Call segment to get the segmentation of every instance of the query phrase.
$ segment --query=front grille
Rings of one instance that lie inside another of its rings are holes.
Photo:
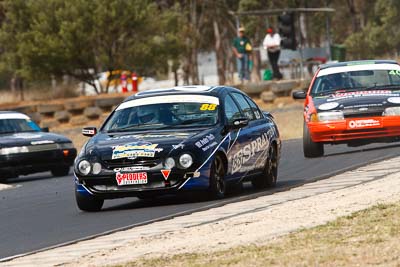
[[[347,118],[356,118],[373,117],[380,117],[382,116],[382,112],[376,112],[360,113],[359,112],[357,113],[344,114],[344,117]]]
[[[38,152],[43,151],[56,150],[58,149],[58,145],[54,143],[55,144],[49,144],[33,145],[28,146],[28,151],[31,152]]]
[[[355,112],[345,112],[344,115],[345,118],[354,118],[371,117],[378,117],[382,116],[383,112],[382,111],[368,112],[362,112],[359,111]]]
[[[103,160],[104,164],[109,168],[131,167],[136,166],[140,166],[152,168],[161,163],[161,159],[159,158],[147,158],[139,157],[141,158],[131,159],[126,158],[118,159]]]
[[[345,107],[343,111],[345,119],[346,118],[353,118],[372,117],[381,117],[384,111],[384,107],[380,106],[372,106],[372,104],[369,106],[362,104],[364,105],[360,105],[349,108],[350,107]]]

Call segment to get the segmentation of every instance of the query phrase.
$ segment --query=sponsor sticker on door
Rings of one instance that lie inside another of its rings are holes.
[[[378,128],[382,127],[382,123],[381,120],[377,119],[362,119],[358,120],[352,120],[348,121],[347,125],[347,129],[357,129],[374,128]]]
[[[117,172],[116,175],[116,180],[118,185],[121,186],[126,185],[130,185],[147,184],[147,174],[146,172],[128,173],[123,173]]]

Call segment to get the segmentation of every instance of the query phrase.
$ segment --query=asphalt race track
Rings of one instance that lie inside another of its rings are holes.
[[[156,220],[224,204],[224,203],[256,197],[262,194],[270,194],[275,191],[270,190],[259,192],[253,190],[250,186],[246,186],[243,192],[231,195],[227,199],[220,201],[209,201],[199,196],[195,198],[186,196],[161,198],[151,201],[143,201],[133,198],[106,201],[103,210],[97,213],[86,213],[78,210],[75,203],[73,188],[74,184],[72,175],[59,178],[52,178],[49,173],[43,173],[39,175],[31,175],[8,181],[16,188],[0,191],[0,259],[7,257],[40,249],[118,229],[152,220]],[[318,178],[327,177],[339,172],[347,170],[386,158],[400,155],[400,147],[399,143],[391,144],[380,144],[348,149],[345,145],[337,146],[326,146],[326,156],[319,159],[307,159],[303,157],[301,140],[291,140],[283,143],[282,155],[279,173],[277,190],[284,190],[291,186],[308,182]]]

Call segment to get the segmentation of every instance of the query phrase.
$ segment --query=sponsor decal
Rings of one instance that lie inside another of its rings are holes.
[[[54,142],[55,141],[47,140],[42,140],[38,141],[33,141],[32,140],[31,145],[38,145],[49,144],[53,144]]]
[[[162,148],[157,148],[158,144],[153,144],[149,142],[134,142],[127,144],[114,147],[113,148],[112,159],[128,158],[133,159],[137,158],[138,157],[153,157],[155,156],[155,152],[159,152],[163,150]]]
[[[361,104],[357,105],[345,106],[344,109],[352,109],[356,108],[360,109],[363,108],[375,107],[379,107],[383,106],[383,103],[373,103],[371,104]]]
[[[217,105],[215,104],[203,104],[200,106],[200,110],[203,111],[214,111],[216,109]]]
[[[136,138],[134,139],[149,138],[164,138],[175,137],[175,135],[165,134],[145,134],[141,135],[128,135],[109,137],[104,140],[110,141],[108,140],[114,140],[129,139]],[[185,136],[188,134],[184,134]]]
[[[391,75],[395,75],[400,76],[400,70],[392,70],[387,74]]]
[[[398,104],[400,104],[400,97],[389,97],[387,100],[389,103]]]
[[[215,142],[211,142],[213,143],[207,145],[203,147],[202,148],[203,151],[207,151],[209,149],[218,145],[218,143],[214,141]]]
[[[86,134],[91,135],[97,134],[96,133],[94,129],[83,129],[82,132],[82,134]]]
[[[212,134],[208,134],[210,135],[207,135],[203,138],[196,142],[195,144],[198,148],[202,148],[204,146],[208,144],[215,139],[215,136]]]
[[[119,186],[124,185],[132,185],[143,184],[147,184],[147,174],[146,172],[130,173],[123,173],[117,172],[116,175],[116,179],[117,183]]]
[[[333,101],[337,101],[339,99],[355,98],[358,97],[374,95],[375,96],[399,96],[399,94],[397,93],[393,93],[392,91],[388,90],[371,90],[370,91],[366,91],[346,92],[341,92],[335,93],[330,96],[332,97],[331,99],[327,99],[327,102]]]
[[[151,169],[150,168],[146,166],[133,166],[135,167],[131,167],[115,168],[113,169],[115,173],[116,172],[122,172],[120,173],[127,172],[144,171]]]
[[[232,156],[231,160],[232,164],[232,174],[236,173],[237,171],[242,170],[242,166],[252,158],[255,154],[268,148],[269,144],[268,133],[263,133],[261,136],[257,137],[257,139],[248,144],[242,148]]]
[[[212,104],[219,105],[219,99],[218,97],[203,95],[186,95],[181,94],[177,95],[173,95],[155,96],[143,98],[135,99],[121,103],[116,110],[120,110],[133,107],[140,106],[150,105],[154,104],[175,103],[189,103]]]
[[[161,172],[165,180],[167,180],[171,172],[171,170],[161,170]]]
[[[381,122],[380,120],[372,119],[365,119],[363,120],[352,120],[348,122],[348,129],[369,128],[376,128],[381,126]]]
[[[330,110],[338,107],[339,105],[339,103],[335,102],[331,102],[329,103],[325,103],[318,106],[318,109],[321,110]]]
[[[180,149],[178,148],[183,149],[185,145],[181,143],[177,145],[172,145],[173,149]]]

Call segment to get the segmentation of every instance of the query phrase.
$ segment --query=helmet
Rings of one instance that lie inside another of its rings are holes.
[[[159,122],[158,115],[158,111],[156,106],[154,105],[150,105],[146,106],[139,106],[138,109],[138,117],[139,123],[146,123],[144,124],[151,123],[157,123]]]
[[[328,78],[332,84],[332,85],[337,86],[342,86],[343,82],[343,81],[342,77],[340,73],[333,73],[335,74],[328,75]]]

